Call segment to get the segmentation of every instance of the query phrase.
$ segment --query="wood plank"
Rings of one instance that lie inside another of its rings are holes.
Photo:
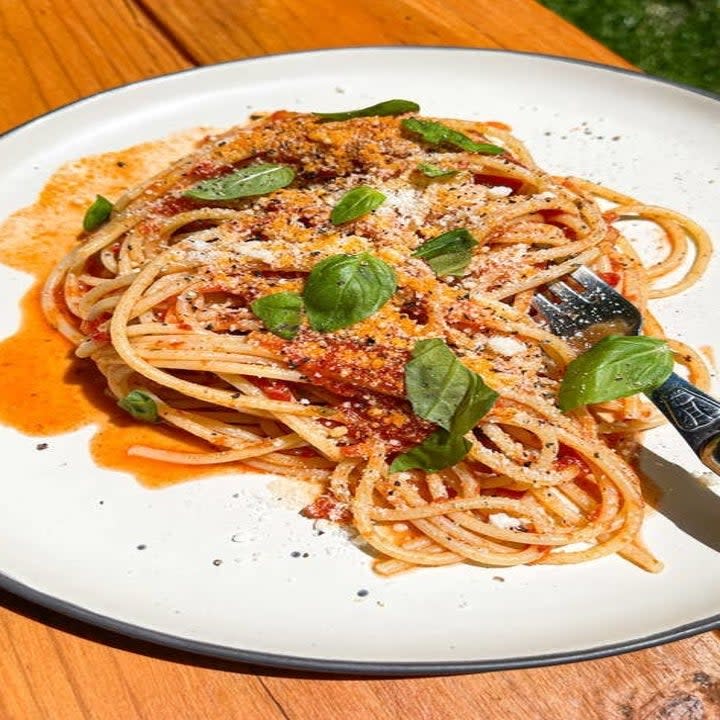
[[[630,67],[627,62],[532,0],[450,0],[440,3],[435,0],[365,0],[353,3],[339,3],[335,0],[256,0],[252,3],[210,0],[143,0],[143,4],[169,33],[173,34],[189,54],[205,64],[234,58],[322,47],[399,44],[448,45],[509,48],[526,51],[556,54]]]
[[[252,720],[389,720],[397,718],[479,720],[479,709],[492,707],[492,716],[514,720],[558,718],[573,720],[720,720],[720,631],[632,654],[583,663],[535,669],[458,676],[405,679],[342,678],[267,670],[182,653],[97,630],[0,592],[0,604],[11,609],[0,611],[0,719],[5,720],[44,720],[48,718],[121,718],[125,720],[176,720],[180,718],[248,718]]]
[[[387,720],[391,718],[474,720],[502,718],[506,720],[538,719],[595,720],[718,720],[720,716],[720,645],[718,638],[709,633],[688,640],[623,656],[555,667],[459,676],[412,679],[386,679],[349,682],[345,679],[330,679],[320,683],[311,678],[267,677],[264,681],[291,720],[328,720],[341,717],[345,720]]]
[[[131,640],[78,623],[0,592],[0,616],[0,719],[5,720],[68,720],[96,718],[100,720],[179,720],[201,718],[251,718],[255,720],[281,720],[286,717],[265,688],[262,679],[248,672],[248,667],[198,657]]]
[[[55,107],[108,88],[144,78],[177,70],[192,65],[190,59],[167,38],[135,4],[121,0],[103,0],[102,4],[81,0],[13,0],[0,3],[0,56],[3,62],[0,77],[0,132]]]

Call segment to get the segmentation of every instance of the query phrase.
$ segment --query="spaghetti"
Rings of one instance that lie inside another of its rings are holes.
[[[636,434],[662,422],[658,412],[635,396],[561,414],[555,402],[563,371],[579,350],[551,333],[530,309],[534,293],[582,264],[589,265],[643,311],[646,335],[664,336],[648,308],[648,300],[685,290],[703,271],[711,254],[707,234],[691,220],[578,178],[551,176],[539,168],[522,144],[500,123],[441,122],[475,143],[496,143],[505,151],[490,155],[426,142],[406,132],[399,117],[361,117],[340,122],[280,111],[206,140],[199,150],[118,199],[109,222],[92,232],[54,269],[45,286],[42,303],[48,319],[105,375],[109,392],[119,400],[138,390],[151,399],[162,422],[207,441],[208,451],[194,454],[133,445],[128,453],[173,463],[204,465],[241,461],[249,468],[319,482],[325,490],[304,514],[352,524],[377,554],[375,569],[381,573],[468,561],[488,566],[577,563],[616,552],[650,572],[662,566],[638,539],[644,512],[640,483],[632,464]],[[480,375],[500,397],[466,437],[471,449],[459,463],[438,471],[389,471],[392,459],[427,438],[436,426],[414,414],[404,389],[403,374],[417,340],[441,337],[466,368]],[[366,252],[393,268],[398,284],[390,299],[372,313],[345,328],[320,333],[304,323],[297,334],[286,339],[270,332],[250,306],[259,298],[278,293],[301,293],[308,275],[323,259]],[[260,195],[208,200],[187,194],[193,187],[260,163],[293,168],[293,182]],[[457,228],[467,228],[476,242],[463,274],[439,276],[415,252],[424,242]],[[651,220],[662,232],[669,248],[665,259],[647,268],[615,224],[628,218]],[[332,223],[331,212],[348,190],[371,186],[385,197],[380,206],[345,223]],[[695,384],[707,388],[709,376],[697,353],[674,340],[669,344]],[[662,288],[657,283],[686,264],[692,247],[692,260],[679,281]]]

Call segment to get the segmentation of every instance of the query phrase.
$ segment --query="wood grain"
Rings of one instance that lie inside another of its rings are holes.
[[[266,677],[266,685],[292,720],[312,720],[341,717],[347,720],[383,720],[393,718],[473,720],[503,718],[582,720],[597,718],[604,720],[717,720],[720,716],[720,657],[717,640],[709,635],[630,655],[551,668],[437,678],[351,681],[330,679],[320,683],[312,679]],[[292,702],[300,692],[311,701],[301,705]]]
[[[70,720],[91,718],[121,720],[170,720],[217,718],[249,718],[260,720],[276,720],[286,717],[263,685],[262,678],[247,672],[243,666],[207,660],[129,640],[104,631],[93,629],[0,592],[0,604],[6,608],[0,614],[0,720]]]
[[[416,720],[538,720],[720,720],[720,634],[713,633],[629,655],[558,667],[444,678],[400,679],[325,678],[255,668],[202,658],[126,639],[73,621],[0,592],[0,720],[336,720],[394,720],[401,717]],[[531,0],[367,0],[350,4],[329,0],[115,0],[0,0],[0,131],[51,108],[108,87],[197,64],[275,52],[342,45],[415,44],[499,47],[569,56],[629,67],[626,62]]]
[[[100,631],[0,592],[0,650],[0,719],[5,720],[70,720],[91,718],[129,720],[239,719],[264,720],[394,720],[401,717],[416,720],[479,720],[501,718],[505,720],[720,720],[720,633],[708,634],[637,653],[589,662],[546,668],[458,676],[405,679],[335,678],[255,668],[177,652]]]
[[[174,34],[190,56],[204,64],[233,58],[322,47],[389,44],[450,45],[478,47],[497,47],[570,56],[630,67],[627,62],[532,0],[453,0],[447,3],[436,0],[364,0],[360,2],[339,2],[335,0],[255,0],[251,2],[218,2],[214,0],[141,0],[143,4],[163,26]]]
[[[2,61],[0,76],[0,132],[55,107],[108,88],[187,67],[193,63],[148,18],[137,5],[121,0],[104,0],[97,2],[82,0],[1,0],[0,5],[0,57]]]

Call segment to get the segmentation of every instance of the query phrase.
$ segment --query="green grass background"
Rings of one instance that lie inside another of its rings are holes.
[[[649,73],[720,93],[720,0],[539,0],[542,4],[564,17],[632,63]]]

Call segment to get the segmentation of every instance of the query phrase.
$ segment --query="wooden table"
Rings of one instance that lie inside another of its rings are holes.
[[[438,678],[384,680],[309,676],[209,660],[125,639],[82,624],[0,593],[0,720],[73,720],[77,718],[131,720],[277,719],[308,720],[379,718],[478,720],[483,718],[524,719],[709,720],[720,717],[720,633],[710,633],[661,647],[614,658],[550,668]],[[348,45],[414,44],[498,47],[570,56],[629,68],[629,64],[531,0],[364,0],[352,3],[325,0],[0,0],[0,132],[66,102],[116,85],[196,65],[284,51]]]

